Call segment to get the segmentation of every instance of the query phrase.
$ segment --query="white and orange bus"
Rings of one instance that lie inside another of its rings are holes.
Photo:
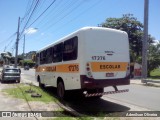
[[[96,27],[84,27],[53,43],[42,49],[37,52],[36,57],[36,65],[37,63],[36,72],[36,78],[39,83],[39,87],[45,87],[45,85],[49,85],[57,88],[57,93],[59,98],[63,98],[66,94],[66,90],[79,90],[83,92],[87,96],[98,96],[100,97],[105,94],[103,88],[109,86],[113,86],[115,89],[115,93],[124,92],[127,90],[119,91],[116,86],[121,85],[127,85],[131,83],[129,78],[130,72],[129,65],[130,61],[129,54],[129,44],[128,37],[127,33],[123,31],[106,28]]]

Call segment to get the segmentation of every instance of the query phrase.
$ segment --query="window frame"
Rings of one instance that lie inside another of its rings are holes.
[[[53,51],[51,46],[50,48],[46,49],[46,60],[45,61],[47,64],[52,63],[52,59]]]
[[[53,46],[52,49],[52,54],[53,52],[52,59],[53,63],[60,62],[64,61],[63,60],[63,42],[59,43]],[[58,56],[58,57],[57,58],[57,56]]]
[[[44,50],[40,52],[40,64],[45,64],[46,62],[45,63],[46,57],[46,50]]]
[[[65,41],[64,41],[63,56],[63,61],[67,61],[76,60],[78,57],[78,37],[76,36],[74,37],[73,37]]]

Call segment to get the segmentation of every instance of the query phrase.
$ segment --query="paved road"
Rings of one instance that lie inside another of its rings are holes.
[[[33,81],[35,82],[36,81],[35,78],[35,69],[26,70],[22,69],[21,68],[22,79]]]
[[[145,86],[141,85],[131,84],[132,85],[122,86],[118,87],[118,89],[129,89],[129,92],[127,93],[113,94],[105,96],[102,97],[102,100],[109,101],[111,100],[117,103],[122,104],[136,106],[142,108],[151,110],[155,110],[160,111],[160,88],[150,87]],[[29,69],[31,70],[27,71],[22,70],[22,76],[26,79],[33,81],[35,81],[35,73],[34,69]],[[104,91],[115,90],[111,87],[108,87],[104,89],[106,90]],[[134,109],[130,109],[132,110],[136,110],[136,108]],[[104,104],[104,101],[103,102]]]
[[[116,100],[120,100],[122,102],[127,103],[138,106],[152,110],[159,111],[160,111],[160,88],[153,87],[141,86],[143,85],[130,84],[132,85],[117,87],[120,89],[127,89],[125,88],[129,89],[129,92],[128,93],[114,94],[102,97],[107,100],[108,97]],[[110,86],[109,88],[105,88],[105,91],[111,90],[112,89]]]
[[[29,76],[33,78],[31,79],[34,80],[33,77],[35,77],[35,69],[23,70],[25,69],[21,68],[21,73],[27,75],[29,78]]]

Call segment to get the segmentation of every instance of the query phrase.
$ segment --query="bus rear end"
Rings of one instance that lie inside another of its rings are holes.
[[[129,57],[129,47],[128,36],[125,32],[117,30],[110,29],[104,28],[89,28],[85,30],[84,35],[83,44],[84,44],[83,48],[84,52],[83,53],[84,57],[83,64],[83,71],[81,77],[81,88],[87,90],[100,90],[100,92],[102,92],[104,87],[110,86],[114,87],[116,91],[118,91],[117,86],[120,85],[126,85],[130,84],[129,75],[129,70],[130,72],[129,65],[130,60]]]

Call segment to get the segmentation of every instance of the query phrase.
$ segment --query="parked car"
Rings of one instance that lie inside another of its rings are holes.
[[[29,70],[29,66],[24,66],[24,70]]]
[[[8,68],[3,68],[3,70],[2,70],[0,75],[0,79],[2,83],[6,81],[14,81],[20,83],[21,73],[19,68],[14,68],[6,67]]]

